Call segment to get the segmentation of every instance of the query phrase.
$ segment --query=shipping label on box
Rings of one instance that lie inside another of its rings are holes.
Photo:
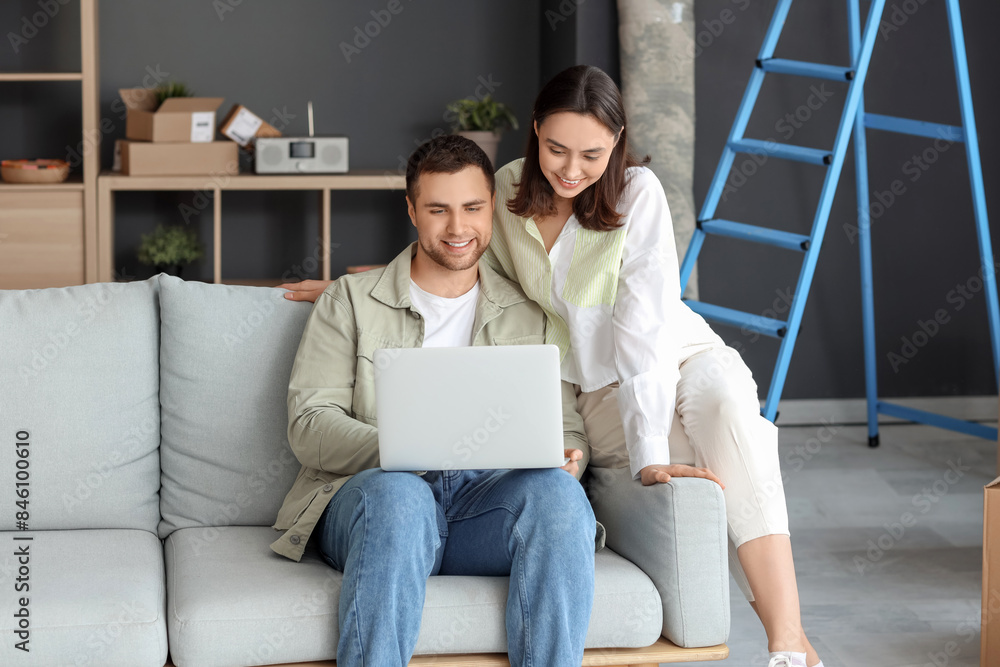
[[[220,132],[237,143],[242,147],[252,151],[254,146],[253,142],[256,137],[279,137],[283,134],[271,125],[242,105],[236,104],[227,114],[220,127]]]
[[[190,141],[194,143],[205,143],[210,142],[214,139],[215,119],[215,111],[206,111],[202,112],[191,112],[191,126]]]

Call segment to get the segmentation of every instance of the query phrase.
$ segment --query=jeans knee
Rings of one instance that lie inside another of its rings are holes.
[[[411,529],[418,530],[422,528],[433,529],[436,536],[436,522],[437,506],[430,486],[419,476],[406,472],[389,472],[379,471],[369,475],[355,488],[361,492],[363,500],[363,511],[367,522],[378,522],[385,521],[394,524],[409,525]]]
[[[535,520],[553,534],[578,535],[589,535],[592,542],[595,526],[595,519],[591,505],[583,487],[573,476],[560,469],[524,470],[527,495]]]

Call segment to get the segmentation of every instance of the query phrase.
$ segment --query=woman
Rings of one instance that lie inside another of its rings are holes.
[[[660,181],[628,149],[624,104],[615,83],[601,69],[580,65],[559,73],[539,94],[533,112],[533,127],[525,157],[497,171],[497,199],[492,240],[485,258],[499,271],[517,282],[548,314],[547,341],[561,347],[563,379],[578,386],[578,400],[591,444],[591,464],[602,467],[628,467],[643,484],[667,483],[672,477],[705,477],[721,484],[726,499],[732,573],[766,628],[771,656],[769,666],[814,667],[823,665],[802,630],[774,425],[760,416],[756,385],[741,358],[680,300],[679,272],[668,207]],[[284,286],[291,300],[314,300],[329,283],[310,281]]]

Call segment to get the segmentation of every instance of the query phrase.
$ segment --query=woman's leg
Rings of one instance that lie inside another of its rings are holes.
[[[760,415],[757,389],[750,372],[736,351],[725,346],[700,352],[683,362],[677,395],[677,409],[696,454],[696,465],[707,467],[720,477],[726,485],[725,492],[730,537],[736,548],[738,560],[733,569],[739,582],[743,574],[750,590],[743,589],[761,619],[768,637],[770,651],[806,652],[808,666],[820,661],[802,631],[798,596],[777,447],[777,428]]]

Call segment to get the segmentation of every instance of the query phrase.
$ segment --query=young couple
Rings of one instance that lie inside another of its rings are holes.
[[[283,285],[288,299],[316,301],[296,357],[289,388],[289,440],[303,467],[280,512],[274,528],[287,531],[271,548],[298,561],[311,534],[328,564],[344,572],[337,664],[406,664],[416,643],[426,578],[432,574],[511,575],[506,625],[511,664],[580,665],[592,601],[595,521],[578,479],[588,461],[600,467],[629,467],[638,484],[668,483],[672,477],[703,477],[720,484],[726,499],[732,573],[767,630],[771,667],[815,667],[823,665],[802,630],[774,425],[760,416],[756,385],[742,359],[681,301],[677,259],[666,198],[657,177],[629,151],[624,106],[615,83],[598,68],[578,65],[555,76],[537,97],[526,156],[495,172],[476,146],[458,137],[441,137],[424,144],[410,157],[406,179],[408,211],[419,238],[385,269],[339,279]],[[561,470],[388,473],[379,470],[370,353],[375,348],[491,344],[514,334],[558,345],[561,351],[568,475]]]

